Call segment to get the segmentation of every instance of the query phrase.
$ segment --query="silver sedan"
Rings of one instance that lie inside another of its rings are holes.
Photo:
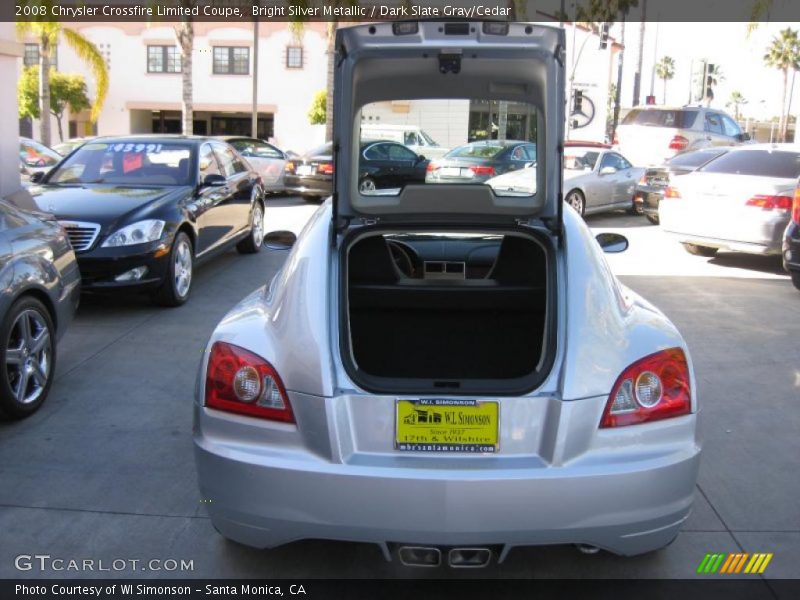
[[[567,146],[564,151],[564,179],[565,201],[573,207],[579,214],[584,215],[618,209],[634,210],[634,193],[636,184],[646,169],[632,166],[630,162],[620,154],[612,150],[594,146]]]
[[[219,138],[233,146],[251,165],[261,176],[263,189],[267,192],[281,192],[285,191],[284,178],[285,168],[288,159],[286,153],[275,146],[259,139],[253,138],[229,136],[223,136]]]
[[[263,549],[302,539],[349,540],[379,545],[386,557],[413,566],[483,567],[518,545],[573,544],[630,555],[656,550],[672,542],[691,511],[699,462],[696,384],[688,347],[676,328],[659,310],[622,285],[610,272],[602,252],[624,251],[628,240],[611,232],[594,237],[577,212],[561,204],[562,176],[558,147],[564,136],[564,30],[523,23],[505,24],[501,45],[494,40],[492,23],[378,23],[337,30],[336,47],[348,49],[336,63],[334,134],[339,143],[334,194],[310,219],[276,276],[226,315],[211,335],[201,362],[194,413],[194,444],[200,489],[215,529],[229,539]],[[361,105],[376,102],[441,95],[442,100],[473,98],[478,91],[508,100],[510,106],[537,103],[524,114],[539,114],[536,192],[503,196],[484,184],[407,184],[395,197],[363,194],[358,188]],[[441,53],[454,32],[462,54]],[[268,244],[292,244],[292,234],[269,235]]]

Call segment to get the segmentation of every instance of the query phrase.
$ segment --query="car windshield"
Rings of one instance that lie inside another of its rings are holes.
[[[525,190],[528,196],[535,195],[537,174],[534,168],[537,161],[537,126],[538,110],[533,104],[497,100],[450,98],[432,99],[401,99],[371,103],[362,107],[358,118],[362,126],[360,137],[362,141],[380,139],[374,132],[415,131],[414,140],[423,139],[429,145],[421,148],[408,142],[402,135],[392,137],[379,147],[386,152],[366,151],[359,157],[357,178],[359,192],[364,195],[397,195],[408,185],[466,184],[488,186],[498,195]],[[507,176],[521,172],[511,183]]]
[[[640,125],[683,129],[692,127],[699,111],[688,109],[634,109],[629,112],[622,121],[622,125]]]
[[[728,149],[715,149],[711,150],[704,150],[676,155],[676,156],[667,161],[669,165],[673,166],[688,167],[698,167],[721,155],[726,153]]]
[[[20,143],[20,159],[25,166],[35,168],[51,167],[57,164],[61,160],[61,156],[46,146],[32,140],[22,140]]]
[[[276,148],[264,142],[254,139],[244,139],[240,140],[234,140],[229,143],[243,156],[247,158],[283,158],[282,153]]]
[[[741,175],[747,175],[787,179],[794,179],[800,176],[800,152],[760,150],[743,150],[733,151],[707,164],[699,170],[704,172]]]
[[[564,168],[568,170],[593,170],[600,153],[594,150],[571,148],[566,148],[564,158]]]
[[[191,145],[171,142],[110,140],[101,142],[90,142],[81,147],[50,173],[47,182],[53,184],[81,184],[102,183],[124,185],[190,185]]]

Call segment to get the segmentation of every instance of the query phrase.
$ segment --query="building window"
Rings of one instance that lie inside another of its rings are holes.
[[[303,68],[303,48],[298,46],[287,46],[286,61],[286,67],[292,69],[299,69]]]
[[[110,70],[111,68],[111,47],[110,43],[97,43],[96,46],[99,52],[103,58],[107,69]]]
[[[249,67],[250,49],[247,47],[229,47],[217,46],[213,48],[213,74],[234,74],[245,75],[249,74]]]
[[[26,43],[24,46],[24,50],[23,63],[25,67],[34,66],[38,66],[40,62],[40,56],[39,45],[35,43]],[[51,53],[50,62],[52,67],[57,68],[57,46],[51,46]]]
[[[148,63],[147,70],[151,73],[177,73],[181,72],[181,56],[177,46],[147,46],[147,53]]]

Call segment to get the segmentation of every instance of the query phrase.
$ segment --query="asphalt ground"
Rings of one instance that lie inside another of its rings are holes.
[[[659,552],[627,559],[604,553],[585,556],[571,547],[545,547],[513,550],[504,564],[476,571],[408,568],[385,562],[377,546],[304,540],[272,551],[253,550],[225,540],[213,530],[197,488],[191,441],[191,410],[197,370],[206,341],[218,321],[241,298],[270,279],[287,254],[276,250],[243,257],[232,251],[196,270],[191,300],[179,309],[159,309],[138,297],[84,297],[75,321],[60,344],[56,379],[47,402],[37,414],[24,422],[0,424],[0,578],[35,577],[167,577],[218,578],[391,577],[692,578],[705,553],[770,552],[774,557],[761,578],[766,588],[770,579],[800,578],[800,475],[800,293],[794,289],[776,259],[724,253],[713,259],[691,256],[643,218],[619,213],[588,219],[596,231],[619,231],[631,240],[628,252],[609,257],[613,269],[625,283],[665,311],[685,335],[693,355],[698,380],[704,448],[694,511],[674,544]],[[266,229],[299,229],[316,207],[294,198],[269,200]],[[15,559],[20,554],[94,560],[94,570],[17,569]],[[143,561],[118,571],[97,571],[98,561]],[[193,571],[166,571],[167,560],[192,561]],[[152,570],[140,565],[158,559]]]

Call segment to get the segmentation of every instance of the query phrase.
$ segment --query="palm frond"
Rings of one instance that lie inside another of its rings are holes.
[[[87,63],[93,75],[95,82],[95,97],[92,105],[90,118],[92,122],[96,122],[106,98],[109,85],[109,75],[104,58],[96,46],[81,34],[71,29],[63,28],[62,33],[65,40],[81,59]]]

